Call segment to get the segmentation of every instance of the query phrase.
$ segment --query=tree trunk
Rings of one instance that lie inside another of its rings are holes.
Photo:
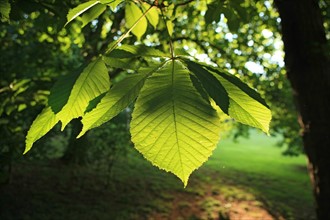
[[[313,188],[316,201],[316,210],[318,219],[330,219],[330,73],[329,56],[327,53],[327,44],[321,11],[317,0],[274,0],[280,14],[285,54],[285,60],[288,78],[292,86],[300,117],[299,121],[301,125],[304,148],[309,161],[309,170],[313,185]]]
[[[82,124],[80,120],[78,119],[74,119],[70,122],[72,126],[72,131],[67,148],[63,155],[61,159],[64,163],[68,164],[85,165],[87,164],[87,151],[90,146],[89,139],[88,141],[87,133],[80,138],[78,139],[76,138],[82,128]]]

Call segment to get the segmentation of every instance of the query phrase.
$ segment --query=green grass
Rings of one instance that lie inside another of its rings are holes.
[[[262,202],[264,207],[275,216],[282,216],[286,219],[315,219],[314,212],[312,190],[306,167],[306,157],[302,155],[298,157],[292,157],[281,155],[285,148],[276,147],[277,139],[252,130],[249,140],[242,138],[236,143],[228,138],[221,141],[207,162],[191,176],[190,181],[197,184],[189,184],[185,191],[199,195],[205,194],[204,189],[198,187],[198,182],[208,183],[221,192],[225,197],[237,199],[243,198],[244,199],[252,195]],[[157,192],[172,190],[183,191],[182,184],[177,178],[170,174],[151,166],[149,162],[145,161],[141,155],[133,151],[127,160],[123,161],[130,170],[128,181],[133,176],[137,179],[146,178],[150,188]],[[123,165],[121,165],[115,169],[115,176],[124,175],[119,178],[125,178],[126,174],[121,172]]]
[[[237,144],[229,139],[221,140],[212,156],[204,166],[205,169],[211,169],[217,171],[222,179],[228,184],[241,186],[252,192],[260,199],[265,202],[269,209],[274,213],[280,213],[288,218],[291,216],[305,218],[314,218],[308,215],[314,211],[313,203],[312,190],[306,167],[306,157],[303,155],[296,157],[282,156],[283,148],[275,147],[277,139],[269,137],[263,134],[252,131],[250,139],[241,139]]]
[[[287,219],[315,219],[310,183],[305,166],[306,160],[304,156],[296,157],[285,157],[280,153],[285,150],[274,146],[277,140],[252,131],[251,139],[241,139],[237,144],[228,139],[221,141],[211,157],[203,166],[192,174],[187,187],[184,189],[181,181],[173,175],[160,170],[149,163],[134,149],[129,150],[127,157],[121,157],[115,165],[112,172],[110,184],[106,185],[107,180],[104,171],[98,171],[83,167],[67,167],[57,161],[49,163],[22,162],[15,165],[11,184],[0,189],[0,219],[143,219],[147,219],[150,214],[157,213],[167,219],[173,219],[173,210],[175,206],[178,211],[174,215],[176,219],[216,219],[219,214],[226,216],[228,211],[226,204],[242,201],[248,201],[248,203],[241,204],[248,210],[250,205],[261,207],[277,218],[281,216]],[[197,212],[187,214],[187,210],[194,210]]]

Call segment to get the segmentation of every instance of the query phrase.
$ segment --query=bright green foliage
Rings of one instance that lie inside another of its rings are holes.
[[[26,144],[25,153],[30,150],[34,142],[41,138],[53,128],[57,122],[62,121],[62,129],[73,119],[82,116],[90,107],[90,103],[104,93],[110,88],[110,82],[106,66],[101,57],[100,57],[88,65],[77,78],[76,74],[69,75],[69,77],[62,77],[55,85],[49,99],[49,107],[46,107],[34,121],[28,132],[26,139]]]
[[[150,10],[146,15],[146,17],[150,24],[156,29],[157,26],[159,22],[159,12],[157,8],[156,7],[152,7],[152,9],[150,9]],[[151,6],[147,3],[144,2],[141,4],[143,11],[147,11]]]
[[[93,20],[100,16],[106,9],[107,7],[106,5],[98,4],[96,5],[82,15],[81,18],[83,23],[82,26],[83,27]]]
[[[66,25],[79,16],[86,11],[99,3],[101,1],[95,0],[91,1],[89,1],[81,4],[74,8],[70,10],[67,16],[67,21],[65,25]]]
[[[254,99],[246,93],[230,82],[220,76],[216,76],[218,80],[220,80],[223,85],[228,93],[230,99],[229,114],[230,116],[239,122],[254,127],[259,128],[267,134],[269,130],[269,125],[271,118],[271,111],[265,106],[259,102]]]
[[[221,109],[224,113],[229,114],[228,112],[229,106],[229,99],[227,91],[225,89],[219,80],[211,73],[196,63],[191,61],[187,61],[188,67],[195,75],[202,85],[204,85],[204,88],[210,96],[216,103]]]
[[[124,1],[122,0],[101,0],[100,2],[103,4],[108,4],[110,7],[113,12],[117,6],[122,2]]]
[[[237,78],[215,69],[211,67],[205,68],[203,66],[191,61],[187,61],[189,69],[195,74],[210,96],[222,110],[237,121],[260,129],[266,133],[268,133],[271,119],[271,112],[266,104],[256,91],[252,89],[242,82]]]
[[[59,121],[49,106],[42,111],[34,121],[30,128],[26,137],[26,147],[24,153],[27,153],[31,148],[34,142],[41,138],[43,136],[55,126],[58,122]]]
[[[163,52],[152,47],[150,47],[143,45],[139,44],[141,45],[123,45],[114,50],[110,52],[109,57],[120,58],[127,58],[146,57],[169,57],[171,56]]]
[[[106,33],[111,25],[110,39],[114,40],[100,45],[101,51],[107,51],[93,61],[78,75],[73,74],[64,80],[59,80],[52,90],[46,109],[36,118],[31,127],[26,140],[26,152],[30,149],[33,143],[48,132],[60,120],[63,128],[74,118],[82,117],[83,128],[78,137],[82,136],[89,130],[97,127],[112,119],[122,111],[130,108],[130,104],[135,101],[130,130],[135,147],[149,161],[160,168],[173,173],[177,176],[187,185],[189,175],[204,163],[212,153],[219,139],[222,127],[219,115],[225,113],[237,121],[260,129],[268,133],[271,114],[267,105],[257,92],[248,86],[239,79],[217,67],[193,61],[190,52],[196,48],[201,49],[194,44],[179,45],[173,39],[190,39],[186,37],[180,38],[180,34],[188,33],[194,37],[205,37],[212,34],[204,31],[203,36],[199,36],[201,27],[207,27],[196,19],[196,24],[191,23],[191,27],[177,31],[190,19],[196,10],[181,11],[184,17],[175,17],[180,8],[171,3],[165,7],[130,1],[114,0],[100,0],[83,3],[71,10],[67,16],[67,23],[80,16],[84,26],[104,13],[108,13],[105,7],[110,6],[112,11],[106,23],[91,24],[88,28],[103,28],[99,32]],[[207,6],[205,2],[199,2],[199,10],[206,10],[206,23],[213,26],[223,12],[229,20],[230,15],[236,18],[227,21],[230,30],[235,31],[238,27],[237,19],[245,16],[242,10],[243,0],[236,3],[230,3],[226,5],[213,3]],[[124,73],[111,89],[108,68],[116,73]],[[119,14],[124,22],[119,25],[112,21],[117,10],[126,14]],[[193,42],[204,48],[207,41],[201,43],[197,40],[192,39]],[[128,28],[127,32],[120,36],[116,35],[124,30]],[[217,11],[215,5],[221,5],[221,12]],[[227,60],[219,60],[221,64],[228,64]],[[146,34],[146,40],[142,42],[142,37]],[[218,40],[224,39],[224,36],[218,36]],[[159,22],[161,16],[165,22]],[[153,28],[148,28],[148,21]],[[100,47],[96,41],[95,47]],[[134,36],[128,37],[131,32]],[[145,45],[158,45],[153,47]],[[149,30],[156,32],[151,34]],[[213,54],[214,58],[219,54]]]
[[[147,20],[145,16],[143,16],[143,14],[141,10],[136,4],[130,2],[126,4],[125,10],[125,14],[126,24],[127,28],[130,28],[134,26],[134,25],[136,26],[132,29],[132,33],[139,39],[141,38],[146,31],[147,29]],[[137,23],[135,22],[140,21]]]
[[[69,98],[67,104],[63,108],[58,114],[58,116],[62,123],[62,130],[72,119],[77,118],[83,115],[90,101],[97,97],[108,90],[110,86],[110,82],[108,74],[107,69],[104,62],[101,57],[94,61],[89,64],[83,71],[78,78],[73,87]]]
[[[127,77],[118,83],[113,87],[110,90],[97,106],[90,112],[85,115],[82,120],[83,128],[81,132],[78,137],[82,136],[86,131],[99,126],[106,122],[110,120],[117,115],[126,108],[129,104],[135,100],[139,92],[143,85],[145,80],[149,73],[154,70],[149,68],[144,71],[141,71],[142,73],[137,74]]]
[[[8,21],[9,19],[9,15],[11,10],[11,6],[8,1],[9,0],[0,0],[0,9],[1,21]]]
[[[173,26],[173,22],[171,20],[167,20],[166,23],[167,29],[169,36],[172,36],[174,27]]]
[[[50,94],[48,98],[48,104],[51,108],[52,110],[55,114],[59,113],[66,104],[67,103],[70,96],[71,91],[79,75],[82,70],[71,74],[60,77],[58,80],[50,90]]]
[[[204,162],[206,161],[214,149],[219,139],[220,128],[218,115],[208,102],[204,100],[193,86],[189,76],[189,72],[179,61],[169,61],[166,65],[155,72],[146,82],[136,102],[132,117],[131,126],[132,141],[134,142],[135,146],[147,159],[160,168],[173,173],[179,177],[186,186],[190,174]]]

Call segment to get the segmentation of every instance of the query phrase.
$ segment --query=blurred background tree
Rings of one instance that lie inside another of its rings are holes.
[[[68,28],[63,28],[68,10],[81,2],[78,1],[45,1],[41,3],[32,0],[11,2],[10,21],[1,23],[1,51],[1,69],[3,73],[1,83],[1,94],[2,102],[1,109],[3,132],[6,138],[1,139],[7,143],[2,145],[3,156],[10,159],[13,151],[17,152],[15,157],[19,157],[23,150],[24,136],[33,119],[47,100],[51,87],[58,78],[75,72],[88,60],[96,56],[107,48],[108,44],[119,37],[125,31],[124,8],[122,4],[116,7],[115,11],[106,10],[97,18],[87,24],[81,19],[69,24]],[[296,155],[302,151],[298,125],[289,85],[283,69],[283,61],[282,44],[280,39],[278,15],[269,1],[250,2],[220,3],[215,2],[208,5],[202,2],[189,1],[178,4],[169,5],[168,14],[176,14],[173,29],[173,36],[174,47],[183,46],[186,52],[204,61],[215,63],[233,74],[246,81],[260,92],[270,105],[274,116],[272,122],[271,135],[281,135],[282,139],[279,145],[287,144],[286,154]],[[90,145],[86,135],[82,140],[75,140],[74,135],[81,125],[76,121],[71,126],[66,135],[63,153],[62,158],[68,162],[73,161],[84,164],[84,155]],[[158,29],[149,28],[146,35],[142,40],[145,44],[168,50],[168,45],[164,27],[160,21]],[[248,135],[249,127],[235,123],[234,136]],[[119,68],[113,68],[108,71],[112,79],[124,71]],[[136,42],[135,35],[123,41],[128,44]],[[135,64],[137,69],[144,61],[140,59],[140,64]],[[58,130],[53,132],[55,136],[59,135]]]
[[[82,17],[64,27],[67,11],[82,2],[73,0],[58,1],[52,0],[41,1],[33,0],[23,0],[9,1],[5,0],[0,3],[10,9],[1,11],[2,19],[0,26],[1,53],[0,107],[0,143],[1,170],[10,170],[10,162],[14,158],[20,158],[23,151],[24,137],[30,124],[47,100],[51,87],[59,77],[70,75],[83,66],[85,62],[105,51],[110,43],[119,38],[125,31],[125,4],[121,3],[111,10],[105,10],[87,24]],[[291,19],[291,14],[283,9],[289,7],[277,0],[280,16],[270,0],[251,1],[174,1],[162,2],[167,11],[166,17],[174,15],[172,37],[175,48],[183,47],[185,52],[205,62],[216,64],[245,81],[258,90],[270,105],[273,115],[270,134],[282,137],[279,146],[288,146],[284,153],[290,155],[296,155],[304,151],[301,136],[301,128],[298,123],[297,113],[290,86],[284,67],[284,56],[280,30],[286,31],[291,27],[283,26],[284,21]],[[45,147],[49,141],[40,140],[41,147],[35,147],[31,153],[31,157],[41,157],[52,154],[58,158],[83,164],[105,150],[105,146],[127,146],[121,141],[129,136],[127,129],[128,116],[114,120],[110,125],[89,133],[84,137],[87,144],[76,144],[73,136],[80,124],[72,123],[60,139],[59,128],[54,129],[49,135],[48,139],[58,142],[49,147]],[[327,1],[305,0],[301,2],[291,0],[290,6],[309,7],[315,9],[322,34],[322,48],[327,51],[327,40],[329,29],[329,9]],[[165,26],[160,22],[157,28],[150,26],[140,41],[134,36],[125,39],[122,43],[131,44],[138,42],[164,50],[169,50]],[[247,135],[248,127],[234,123],[235,128],[233,132],[235,137]],[[119,80],[126,73],[120,68],[109,68],[110,77]],[[132,64],[132,71],[144,64],[143,58]],[[305,16],[310,11],[305,8],[294,15]],[[114,154],[110,149],[104,158]],[[323,134],[324,139],[329,139],[327,134]],[[296,18],[295,22],[299,23],[300,19]]]

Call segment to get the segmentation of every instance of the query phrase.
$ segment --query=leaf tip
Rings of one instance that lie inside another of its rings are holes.
[[[188,177],[184,179],[181,179],[182,183],[183,181],[184,188],[186,188],[188,183],[189,177]]]
[[[76,138],[77,139],[81,137],[86,133],[87,129],[85,129],[83,128]]]
[[[32,144],[30,143],[26,143],[25,149],[23,153],[24,156],[28,151],[30,151],[31,147],[32,149]]]

